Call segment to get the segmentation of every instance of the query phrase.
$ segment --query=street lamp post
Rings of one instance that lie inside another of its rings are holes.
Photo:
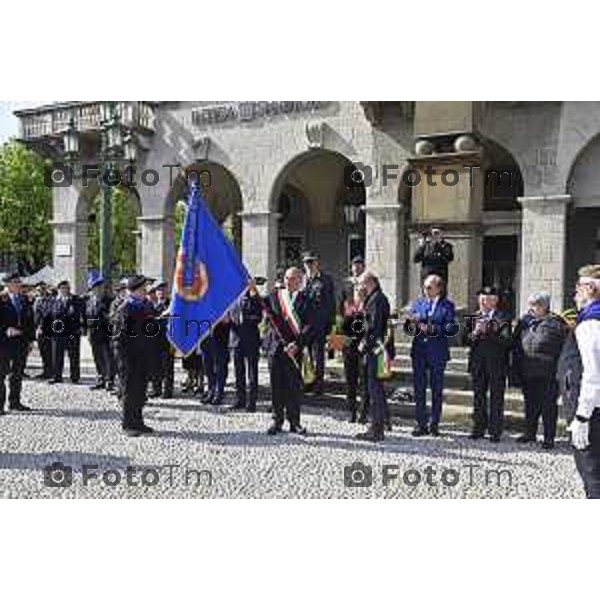
[[[118,170],[118,161],[123,155],[123,128],[114,101],[102,105],[101,153],[103,166],[100,176],[100,180],[102,192],[101,201],[100,250],[100,275],[109,287],[112,279],[112,191],[115,184],[114,177],[120,177]]]

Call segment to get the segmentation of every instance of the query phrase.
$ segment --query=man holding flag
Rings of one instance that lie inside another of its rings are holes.
[[[245,292],[249,282],[249,276],[237,253],[212,216],[204,202],[199,185],[195,182],[191,182],[187,203],[187,208],[174,275],[172,300],[167,313],[170,321],[167,335],[171,343],[186,356],[194,352],[201,340],[212,333],[214,327]]]
[[[313,312],[309,298],[302,288],[303,272],[297,268],[290,268],[285,272],[283,288],[277,288],[268,296],[265,307],[269,321],[269,328],[266,335],[265,346],[269,361],[274,424],[268,429],[269,436],[281,433],[285,417],[289,421],[291,433],[306,434],[306,429],[300,424],[300,413],[303,390],[302,363],[305,350],[313,340],[315,332]]]

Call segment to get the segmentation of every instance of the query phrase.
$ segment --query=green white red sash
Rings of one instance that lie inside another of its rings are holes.
[[[295,336],[299,336],[301,331],[300,320],[294,308],[291,295],[287,289],[280,289],[278,292],[278,298],[284,318],[293,332]]]

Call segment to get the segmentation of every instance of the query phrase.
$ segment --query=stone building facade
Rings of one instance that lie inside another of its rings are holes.
[[[384,289],[397,307],[418,294],[419,270],[411,259],[423,230],[437,224],[454,245],[456,259],[450,266],[450,293],[460,307],[472,306],[475,292],[482,283],[499,285],[519,310],[533,290],[550,290],[557,310],[570,305],[577,266],[600,259],[600,102],[255,102],[118,102],[118,110],[137,146],[136,174],[157,171],[139,183],[134,194],[138,213],[138,266],[148,276],[169,278],[175,261],[174,216],[176,202],[185,196],[184,180],[176,165],[199,172],[205,179],[207,200],[217,220],[230,223],[245,263],[252,274],[274,278],[277,266],[295,261],[301,248],[315,249],[321,254],[323,267],[339,280],[345,276],[351,255],[364,251],[369,268],[379,275]],[[101,103],[95,102],[49,105],[20,112],[21,138],[57,160],[62,156],[62,136],[68,123],[74,123],[80,137],[80,163],[97,163]],[[87,267],[87,214],[91,197],[98,191],[93,183],[86,186],[77,174],[71,186],[53,188],[54,267],[82,289]]]

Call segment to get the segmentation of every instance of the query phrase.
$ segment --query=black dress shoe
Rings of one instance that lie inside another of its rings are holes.
[[[58,379],[57,378],[53,378],[49,380],[48,383],[50,385],[61,383],[63,383],[63,379],[62,378]]]
[[[212,404],[213,399],[213,395],[209,392],[202,395],[200,401],[203,404]]]
[[[307,432],[308,433],[306,428],[300,425],[293,425],[291,426],[290,427],[290,433],[301,435],[307,435]]]
[[[414,437],[421,437],[429,435],[429,430],[427,426],[419,426],[415,427],[411,434]]]
[[[357,434],[355,438],[362,441],[379,442],[384,440],[384,426],[376,427],[371,426],[365,432]]]
[[[247,409],[247,407],[245,403],[236,402],[236,403],[230,406],[228,410],[233,411],[243,411]]]
[[[108,382],[105,387],[106,391],[111,392],[115,390],[115,386],[114,383],[110,382]]]
[[[123,428],[123,433],[129,437],[138,437],[142,435],[142,432],[138,430],[140,429],[134,428]]]
[[[223,402],[223,397],[221,396],[216,396],[216,395],[211,399],[210,404],[214,406],[218,406],[222,404]]]
[[[536,438],[531,436],[526,435],[522,435],[518,437],[515,439],[516,443],[523,444],[532,443],[536,441]]]
[[[174,395],[174,394],[173,390],[166,390],[161,394],[161,398],[164,399],[173,399]]]
[[[144,424],[142,424],[135,428],[142,434],[150,434],[154,433],[154,429]]]
[[[555,445],[555,442],[552,440],[544,440],[541,446],[544,450],[550,450],[554,449]]]
[[[247,406],[246,411],[249,413],[255,413],[257,409],[256,408],[256,404],[251,404]]]
[[[281,433],[282,433],[282,428],[280,425],[272,424],[267,431],[268,436],[269,435],[275,435]]]
[[[430,429],[430,435],[434,437],[438,437],[440,436],[439,427],[437,424],[431,424]]]
[[[91,386],[90,387],[91,390],[97,390],[104,389],[105,385],[105,383],[103,382],[99,382]]]
[[[358,423],[361,424],[367,424],[368,420],[368,416],[364,414],[361,414],[358,420]]]
[[[22,412],[28,412],[32,410],[31,408],[27,406],[20,403],[12,405],[9,406],[9,407],[11,411]]]
[[[476,440],[484,438],[484,433],[479,431],[472,431],[469,436],[469,439],[474,440]]]
[[[78,378],[71,378],[71,384],[76,385],[78,385],[80,383],[80,379]]]

